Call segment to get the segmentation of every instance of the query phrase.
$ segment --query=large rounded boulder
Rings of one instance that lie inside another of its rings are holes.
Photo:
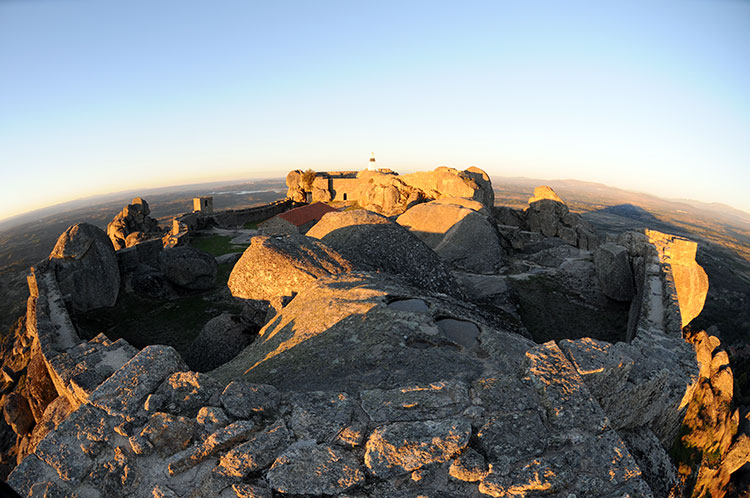
[[[79,311],[87,311],[92,309],[115,306],[120,286],[120,275],[116,256],[112,244],[104,231],[93,225],[86,223],[79,223],[68,228],[58,239],[49,257],[50,264],[53,268],[62,294],[70,296],[73,308]]]
[[[430,198],[459,197],[475,200],[483,204],[490,210],[494,202],[494,195],[489,177],[484,171],[475,167],[462,171],[452,168],[441,166],[430,172],[417,172],[400,176],[400,180],[408,186],[421,190]]]
[[[485,365],[510,371],[518,369],[526,351],[534,345],[531,341],[515,334],[500,330],[484,321],[472,306],[446,296],[425,293],[389,275],[356,272],[316,279],[280,311],[276,318],[262,328],[257,339],[236,357],[210,374],[223,383],[239,378],[251,382],[271,384],[282,390],[357,390],[365,388],[391,388],[408,383],[429,383],[449,378],[468,381],[485,371]]]
[[[477,201],[459,198],[449,198],[413,206],[397,219],[398,223],[408,229],[423,241],[447,262],[459,269],[477,273],[493,273],[503,265],[504,255],[496,228],[490,220],[482,211],[487,212],[483,205]]]
[[[215,285],[217,270],[217,264],[215,258],[210,254],[189,246],[183,246],[170,249],[162,252],[159,258],[161,271],[168,281],[180,287],[191,290],[204,290],[209,289]]]
[[[185,361],[191,369],[202,372],[214,369],[232,359],[251,343],[257,330],[241,320],[239,316],[224,313],[209,320],[190,346],[185,356]]]
[[[238,298],[273,302],[279,298],[287,298],[292,297],[318,278],[350,271],[353,265],[338,253],[317,240],[302,235],[273,236],[263,236],[253,237],[250,245],[235,265],[228,280],[228,285],[232,295]]]
[[[350,211],[328,213],[308,231],[307,236],[316,238],[337,251],[361,270],[376,271],[397,275],[418,288],[460,297],[461,293],[457,284],[451,274],[450,269],[432,249],[402,226],[392,222],[383,216],[366,210],[354,210]]]

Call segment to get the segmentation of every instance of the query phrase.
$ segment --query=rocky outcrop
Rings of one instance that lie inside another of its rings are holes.
[[[457,269],[478,273],[494,273],[501,267],[505,258],[501,247],[498,233],[491,219],[485,213],[489,211],[479,202],[461,198],[446,198],[416,205],[395,220],[422,240],[442,258]]]
[[[311,189],[311,182],[303,182],[303,172],[300,170],[293,170],[288,173],[286,179],[286,184],[288,188],[287,194],[287,198],[292,200],[294,202],[302,203],[307,202],[306,195],[306,190]]]
[[[443,296],[429,296],[382,276],[337,276],[318,279],[282,310],[279,319],[285,326],[267,325],[264,349],[276,343],[276,355],[265,355],[282,370],[267,378],[278,386],[233,381],[219,394],[221,384],[187,370],[173,348],[148,346],[101,383],[82,406],[45,436],[9,477],[9,484],[22,493],[105,496],[269,496],[279,494],[326,496],[355,492],[362,496],[400,496],[444,494],[448,496],[508,496],[524,490],[544,489],[563,496],[607,496],[616,493],[646,497],[653,496],[637,464],[572,365],[554,343],[539,345],[471,319],[472,308]],[[468,348],[441,330],[440,323],[446,315],[471,323],[478,333],[476,344]],[[333,350],[327,341],[339,345],[335,361],[324,357],[307,365],[304,379],[291,368],[298,363],[293,351],[307,348],[325,355]],[[422,301],[423,305],[394,306],[393,295]],[[304,305],[333,299],[329,307]],[[414,373],[423,379],[402,383]],[[326,319],[326,329],[312,328]],[[317,315],[306,319],[304,308]],[[295,338],[288,331],[297,325]]]
[[[114,218],[107,226],[106,234],[111,239],[111,243],[116,250],[134,246],[142,241],[155,236],[161,236],[160,230],[157,221],[149,216],[150,210],[148,203],[140,197],[136,197],[119,213]]]
[[[275,237],[259,236],[252,239],[251,244],[244,252],[234,267],[229,277],[228,286],[233,296],[243,299],[267,301],[278,308],[281,301],[285,302],[318,278],[334,274],[344,273],[352,269],[352,264],[334,250],[312,238],[301,235],[290,235]]]
[[[529,199],[529,205],[524,212],[525,225],[533,232],[540,232],[546,237],[559,237],[569,244],[582,249],[593,250],[599,243],[598,237],[591,226],[578,215],[570,212],[567,206],[550,187],[542,186],[535,189],[535,195]]]
[[[23,495],[78,496],[357,496],[361,497],[454,496],[661,496],[676,489],[666,452],[698,391],[696,353],[683,341],[681,306],[695,301],[691,293],[679,295],[670,263],[658,255],[673,254],[668,237],[659,251],[646,235],[628,234],[617,242],[625,248],[635,281],[632,341],[613,344],[587,338],[538,344],[518,334],[518,322],[511,312],[498,312],[513,298],[504,275],[460,274],[462,285],[482,309],[447,294],[455,282],[432,250],[404,229],[377,214],[357,211],[327,215],[318,228],[323,243],[301,238],[294,253],[280,242],[265,265],[279,264],[294,275],[298,259],[307,265],[291,283],[288,303],[262,328],[257,339],[229,362],[208,373],[194,372],[170,346],[149,346],[139,352],[122,341],[112,342],[102,335],[85,342],[76,334],[54,272],[42,264],[31,274],[26,331],[16,337],[17,347],[32,359],[8,363],[3,382],[14,394],[6,412],[17,434],[20,463],[8,479]],[[597,279],[590,253],[554,239],[555,244],[513,263],[521,269],[519,280],[554,270],[584,287]],[[732,395],[724,353],[697,349],[713,396],[722,403]],[[725,444],[727,465],[738,466],[747,453],[745,440]],[[39,374],[39,384],[13,388],[21,377],[11,365]],[[250,301],[243,313],[246,320],[261,323],[266,306]],[[400,254],[425,250],[421,268]],[[251,289],[254,270],[236,268]],[[263,295],[279,292],[265,281]],[[379,265],[380,272],[355,272]],[[328,271],[331,260],[340,271]]]
[[[477,325],[475,312],[467,304],[419,291],[385,274],[347,274],[319,279],[307,286],[268,324],[260,331],[258,339],[234,359],[211,374],[226,382],[240,376],[249,381],[269,383],[285,389],[326,390],[330,389],[345,390],[354,387],[388,387],[411,381],[428,383],[446,378],[464,379],[478,374],[481,369],[475,355],[494,355],[498,364],[511,365],[520,361],[520,355],[533,343],[512,333],[490,332],[489,327]],[[448,317],[467,326],[455,335],[442,320]]]
[[[185,246],[172,248],[161,253],[159,257],[161,272],[169,282],[180,287],[191,290],[204,290],[212,288],[215,284],[218,266],[216,260],[212,255],[192,247]]]
[[[58,239],[49,257],[49,265],[53,270],[61,292],[69,296],[74,309],[81,311],[113,306],[117,300],[120,284],[120,276],[116,256],[106,235],[101,229],[86,223],[81,223],[69,227]]]
[[[61,293],[69,296],[74,309],[81,311],[114,306],[120,287],[120,275],[114,251],[102,230],[87,223],[79,223],[68,228],[58,239],[49,256],[49,265],[54,271]]]
[[[53,260],[34,267],[28,279],[30,294],[27,304],[27,314],[17,333],[12,351],[6,351],[2,369],[5,380],[2,391],[7,395],[0,400],[7,423],[0,427],[0,440],[4,464],[14,464],[22,460],[77,407],[86,403],[91,392],[134,354],[136,350],[122,341],[112,342],[100,335],[88,342],[80,340],[71,321],[56,276],[57,263]],[[15,443],[9,449],[4,442],[8,431],[14,431]],[[107,250],[115,254],[105,237]],[[87,254],[92,254],[96,251],[90,248]]]
[[[407,184],[399,175],[386,174],[375,171],[363,171],[358,174],[359,186],[356,197],[359,206],[371,211],[387,216],[394,216],[402,213],[410,207],[427,199],[424,192]]]
[[[679,309],[682,327],[686,326],[702,312],[709,286],[707,274],[695,259],[697,251],[697,243],[680,237],[662,233],[654,230],[646,230],[645,233],[650,243],[655,247],[661,264],[665,266],[665,270],[669,280],[668,284],[674,287],[679,305]]]
[[[410,284],[429,291],[442,293],[458,297],[461,293],[447,266],[434,251],[403,227],[378,214],[364,210],[355,210],[327,214],[314,226],[308,231],[307,236],[319,239],[335,250],[348,260],[359,270],[384,272],[401,277]]]
[[[328,202],[332,200],[341,200],[356,201],[363,208],[388,216],[395,216],[401,214],[414,205],[426,201],[449,197],[457,197],[474,200],[481,203],[489,210],[494,203],[494,194],[489,176],[479,168],[471,167],[463,171],[445,167],[439,167],[430,172],[421,172],[405,175],[398,175],[389,170],[365,170],[358,172],[319,173],[316,178],[314,172],[291,171],[287,176],[286,182],[288,187],[287,197],[293,202]],[[346,197],[336,193],[340,190],[346,193]]]
[[[400,176],[403,182],[410,187],[418,189],[425,193],[426,198],[439,199],[445,197],[461,197],[478,201],[485,205],[490,210],[494,204],[494,194],[489,177],[485,172],[475,166],[463,171],[452,168],[441,166],[430,172],[418,172]]]
[[[750,438],[744,434],[737,437],[740,420],[740,409],[733,409],[734,380],[727,353],[720,346],[720,339],[703,331],[688,336],[694,347],[700,367],[700,373],[695,393],[688,406],[678,446],[680,453],[691,456],[681,461],[679,471],[685,482],[693,482],[693,496],[723,496],[733,473],[750,461]]]
[[[636,295],[633,301],[628,328],[628,337],[629,341],[644,329],[661,330],[669,335],[680,336],[683,328],[696,316],[700,313],[708,291],[708,280],[705,272],[695,260],[697,244],[686,239],[652,230],[646,230],[645,233],[627,232],[620,234],[617,239],[617,244],[626,247],[635,279]]]
[[[547,186],[539,186],[535,188],[533,196],[529,198],[528,203],[531,204],[538,201],[543,200],[551,200],[562,204],[566,204],[556,193],[551,187]]]
[[[424,201],[449,197],[459,197],[477,201],[490,209],[494,202],[494,195],[488,175],[478,168],[472,167],[465,171],[461,171],[446,167],[439,167],[431,172],[420,172],[404,175],[396,175],[366,170],[359,173],[360,188],[356,197],[359,205],[367,209],[389,216],[401,214],[412,206]]]

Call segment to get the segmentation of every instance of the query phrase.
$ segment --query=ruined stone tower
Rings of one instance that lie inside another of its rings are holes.
[[[206,214],[213,214],[213,197],[207,196],[197,197],[193,198],[193,211],[200,212]]]

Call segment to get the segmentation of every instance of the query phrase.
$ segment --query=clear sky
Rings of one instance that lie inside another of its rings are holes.
[[[38,207],[89,195],[133,188],[239,178],[279,176],[294,168],[359,169],[374,150],[379,164],[400,171],[476,165],[495,175],[581,179],[665,196],[724,202],[750,212],[750,2],[724,0],[547,2],[529,1],[364,1],[0,0],[0,218]]]

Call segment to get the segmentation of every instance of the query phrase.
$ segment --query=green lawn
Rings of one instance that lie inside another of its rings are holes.
[[[236,245],[231,243],[232,237],[220,235],[190,235],[190,245],[196,248],[204,251],[215,256],[219,256],[231,253],[244,251],[247,247],[246,245]]]

